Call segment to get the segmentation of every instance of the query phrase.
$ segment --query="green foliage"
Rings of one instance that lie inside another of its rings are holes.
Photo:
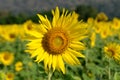
[[[112,59],[107,58],[104,54],[103,49],[104,46],[106,42],[109,42],[114,41],[120,43],[120,41],[115,37],[117,36],[111,37],[109,37],[105,39],[101,39],[100,35],[98,34],[97,33],[96,40],[96,44],[95,46],[91,48],[90,45],[90,41],[88,37],[86,40],[83,41],[86,43],[87,47],[87,49],[83,51],[83,52],[86,57],[87,58],[83,59],[79,58],[80,62],[81,60],[81,65],[72,66],[68,64],[65,63],[66,70],[66,74],[62,74],[62,72],[56,71],[52,74],[52,80],[119,80],[120,78],[120,71],[119,64],[115,61]],[[15,79],[13,80],[47,80],[48,76],[44,69],[44,65],[43,63],[39,63],[39,64],[34,62],[34,59],[31,59],[29,54],[25,52],[26,46],[25,47],[26,42],[19,39],[17,39],[13,42],[1,42],[0,45],[0,52],[5,51],[13,52],[15,56],[15,58],[14,63],[9,66],[8,66],[4,69],[5,65],[4,67],[1,63],[0,70],[0,75],[2,75],[1,72],[8,71],[10,71],[14,73],[15,75]],[[19,71],[21,72],[16,72],[15,70],[15,66],[14,66],[17,61],[21,61],[23,64],[23,70]],[[31,65],[29,63],[30,61]],[[111,79],[108,78],[110,77]]]

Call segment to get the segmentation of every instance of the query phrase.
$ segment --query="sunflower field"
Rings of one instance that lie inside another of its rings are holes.
[[[55,9],[51,11],[52,15],[53,16],[49,19],[48,20],[49,15],[45,15],[37,14],[39,23],[36,23],[31,20],[24,21],[24,23],[20,24],[1,24],[0,27],[0,80],[120,80],[120,19],[116,17],[110,20],[109,19],[106,14],[102,12],[97,14],[98,15],[94,18],[90,17],[86,20],[88,21],[78,20],[79,15],[73,11],[69,12],[68,10],[64,9],[63,8],[61,13],[58,7],[55,8]]]

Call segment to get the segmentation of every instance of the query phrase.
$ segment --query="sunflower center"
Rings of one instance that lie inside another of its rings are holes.
[[[58,48],[63,45],[64,40],[63,39],[61,36],[56,36],[53,40],[53,47],[54,45],[57,49],[58,46]]]
[[[15,34],[10,34],[10,38],[15,38]]]
[[[28,30],[32,30],[32,26],[29,24],[27,27]]]
[[[68,46],[69,41],[67,32],[59,28],[54,28],[50,30],[45,34],[45,36],[43,38],[42,44],[44,49],[49,53],[52,54],[57,55],[55,54],[60,54],[64,52]]]
[[[107,50],[110,52],[113,57],[115,55],[115,51],[112,49]]]
[[[9,74],[7,75],[9,79],[12,79],[13,77],[13,75],[11,74]]]
[[[4,56],[4,60],[9,60],[9,54],[5,54]]]

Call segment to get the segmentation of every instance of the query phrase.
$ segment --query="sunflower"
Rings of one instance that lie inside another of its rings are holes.
[[[108,19],[107,15],[103,12],[99,12],[101,13],[97,14],[97,16],[95,20],[98,22],[103,21],[107,21]]]
[[[114,59],[116,61],[120,61],[120,45],[116,43],[108,43],[110,44],[106,44],[108,45],[104,47],[104,51],[106,55],[110,58]]]
[[[5,80],[5,79],[6,75],[5,77],[5,72],[0,70],[0,80]]]
[[[101,30],[100,35],[102,39],[108,38],[107,37],[112,35],[112,33],[110,27],[110,23],[102,22],[102,26],[104,27],[101,27]]]
[[[0,55],[1,61],[4,65],[8,65],[12,64],[13,60],[14,60],[14,56],[13,53],[7,52],[1,52]]]
[[[65,69],[64,62],[69,63],[67,64],[75,65],[80,64],[80,62],[78,58],[76,57],[80,57],[84,58],[85,56],[81,53],[78,51],[86,49],[84,44],[81,40],[85,38],[86,38],[88,32],[87,28],[87,24],[78,21],[78,14],[74,13],[76,12],[67,13],[69,12],[64,10],[66,9],[63,9],[63,11],[61,15],[58,7],[57,6],[55,10],[56,11],[52,10],[53,18],[50,22],[45,14],[45,17],[39,14],[38,15],[39,19],[40,17],[40,26],[37,26],[36,29],[28,33],[28,34],[34,38],[32,38],[27,39],[30,41],[26,44],[27,46],[27,50],[31,55],[32,58],[36,57],[36,59],[35,61],[39,63],[39,62],[43,61],[44,63],[45,71],[50,71],[52,68],[53,72],[56,70],[56,69],[62,71],[64,75],[65,73]]]
[[[38,25],[34,23],[30,20],[26,21],[23,25],[25,32],[28,32],[33,30],[33,29]]]
[[[6,74],[6,80],[14,80],[14,74],[10,72]]]
[[[112,23],[111,27],[115,30],[119,30],[120,28],[120,20],[118,18],[114,17]]]
[[[13,42],[19,35],[19,27],[18,26],[14,24],[15,25],[5,25],[4,24],[3,29],[1,33],[1,37],[6,41],[8,41]]]
[[[19,62],[16,62],[15,67],[15,71],[19,71],[18,72],[22,70],[23,68],[23,63],[21,61],[17,61]]]
[[[0,36],[1,38],[2,27],[0,24]]]
[[[93,31],[90,37],[90,43],[91,47],[94,47],[95,46],[96,38],[96,33],[94,32]]]

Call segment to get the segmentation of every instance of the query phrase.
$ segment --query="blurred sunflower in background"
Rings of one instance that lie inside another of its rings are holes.
[[[0,26],[0,42],[2,40],[1,38],[2,28],[0,24]]]
[[[104,47],[104,51],[107,57],[108,56],[110,58],[114,59],[114,60],[119,62],[120,60],[120,45],[116,43],[108,43],[110,44],[106,44],[108,45]]]
[[[86,49],[85,48],[85,46],[83,42],[80,41],[86,38],[88,31],[88,27],[86,24],[79,21],[78,20],[78,14],[74,13],[76,12],[69,13],[63,9],[63,11],[61,15],[58,7],[57,6],[55,10],[56,11],[52,10],[53,18],[50,22],[45,14],[45,17],[39,14],[38,15],[39,19],[40,17],[40,25],[35,28],[35,29],[28,33],[30,37],[34,37],[27,39],[30,41],[25,45],[27,45],[27,49],[26,51],[30,53],[32,58],[35,57],[36,57],[36,59],[35,61],[39,63],[39,62],[44,61],[44,66],[46,71],[50,71],[52,68],[53,72],[56,70],[56,69],[60,71],[61,70],[65,75],[65,69],[64,62],[65,62],[71,65],[76,65],[81,63],[77,57],[79,57],[84,58],[85,56],[80,52],[78,51]]]
[[[30,31],[34,30],[34,28],[35,28],[37,24],[36,24],[30,20],[26,21],[23,25],[23,26],[26,34],[27,33]]]
[[[23,63],[20,61],[19,61],[15,63],[15,71],[19,71],[18,72],[22,70],[23,68]]]
[[[32,31],[38,26],[40,25],[33,22],[30,20],[27,21],[23,23],[25,24],[21,25],[23,26],[23,29],[21,29],[21,33],[22,31],[24,34],[22,35],[24,35],[23,39],[26,40],[27,39],[26,35],[27,35]],[[25,32],[23,32],[23,31],[24,31]],[[29,38],[30,38],[30,37],[29,36]]]
[[[107,37],[112,35],[112,32],[110,27],[110,23],[102,22],[101,25],[102,25],[100,33],[101,38],[103,39],[107,38]]]
[[[5,80],[6,77],[5,72],[0,70],[0,80]]]
[[[107,21],[108,20],[108,16],[103,12],[101,12],[98,14],[97,15],[95,19],[97,22],[103,21]]]
[[[90,44],[92,48],[93,47],[95,46],[96,38],[96,33],[94,32],[93,31],[90,37],[90,42],[91,40]]]
[[[14,24],[15,25],[4,25],[4,27],[2,27],[1,36],[3,39],[3,40],[12,42],[16,40],[15,39],[19,36],[19,27],[18,26]]]
[[[114,17],[112,23],[111,27],[116,30],[119,30],[120,28],[120,22],[119,18]]]
[[[8,72],[6,75],[6,79],[4,80],[14,80],[14,73]]]
[[[0,62],[5,65],[5,66],[10,65],[12,64],[14,60],[14,56],[13,53],[7,52],[1,52],[0,55]]]

